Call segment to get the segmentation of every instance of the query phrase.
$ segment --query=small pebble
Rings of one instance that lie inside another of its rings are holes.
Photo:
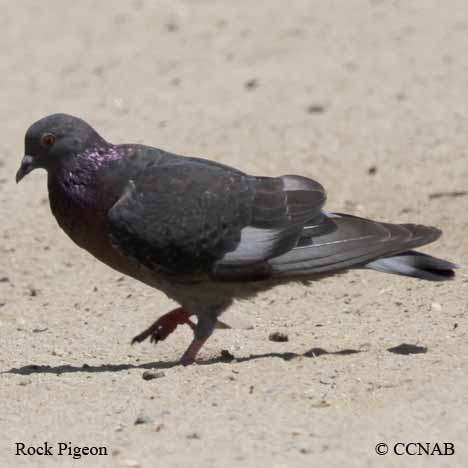
[[[274,332],[269,335],[269,340],[275,342],[287,342],[289,339],[287,334],[280,332]]]
[[[316,114],[325,112],[325,107],[321,105],[314,104],[307,106],[307,113],[312,114]]]
[[[168,32],[177,32],[179,29],[179,25],[174,22],[170,22],[166,24],[165,27]]]
[[[320,402],[312,404],[311,406],[314,408],[326,408],[331,406],[332,405],[325,400],[321,400]]]
[[[164,424],[161,423],[157,425],[156,426],[154,430],[156,432],[160,432],[165,427]]]
[[[153,419],[150,417],[145,415],[141,415],[139,416],[138,416],[134,423],[134,425],[149,424],[153,422]]]
[[[250,80],[249,80],[244,84],[245,88],[249,90],[253,90],[257,88],[259,84],[258,85],[258,81],[256,79],[252,79]]]
[[[229,351],[225,349],[224,348],[221,352],[221,359],[225,362],[230,362],[234,360],[235,358],[233,354]]]
[[[150,380],[161,378],[165,376],[165,373],[162,371],[154,371],[146,370],[148,371],[144,371],[142,375],[143,380],[149,381]]]

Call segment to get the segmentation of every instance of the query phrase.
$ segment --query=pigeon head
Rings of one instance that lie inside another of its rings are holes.
[[[25,177],[28,173],[37,168],[42,168],[48,171],[51,171],[60,166],[66,160],[84,152],[86,150],[93,147],[106,145],[106,143],[92,127],[81,119],[65,114],[53,114],[39,120],[30,126],[25,137],[25,155],[22,160],[21,165],[16,175],[16,183]]]

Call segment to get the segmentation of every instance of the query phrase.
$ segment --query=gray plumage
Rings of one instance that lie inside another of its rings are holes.
[[[82,120],[62,114],[54,114],[33,124],[26,134],[26,155],[16,177],[18,181],[35,167],[47,169],[51,208],[60,225],[76,243],[113,268],[159,289],[181,304],[187,316],[196,315],[195,340],[184,356],[185,363],[192,362],[199,348],[211,333],[218,317],[235,299],[253,294],[247,283],[254,281],[260,290],[275,283],[317,275],[331,274],[351,268],[366,268],[431,280],[444,280],[453,276],[454,264],[411,250],[437,239],[442,232],[437,228],[411,224],[387,224],[344,214],[328,213],[323,210],[326,197],[324,188],[318,183],[303,176],[255,177],[224,165],[203,159],[183,157],[143,145],[114,145],[107,142]],[[155,340],[164,339],[159,320],[159,335],[149,329],[134,340],[141,341],[150,335]],[[179,325],[186,319],[179,317]]]

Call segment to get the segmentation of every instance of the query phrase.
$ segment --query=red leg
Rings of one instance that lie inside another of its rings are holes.
[[[194,338],[182,357],[180,363],[185,366],[192,364],[195,360],[198,353],[212,333],[215,327],[217,320],[217,314],[213,313],[206,313],[202,314],[199,314],[197,324],[194,330]]]
[[[150,342],[156,343],[165,339],[176,329],[178,325],[187,324],[194,330],[195,329],[195,325],[190,319],[191,314],[181,307],[179,307],[163,315],[148,328],[138,335],[134,337],[131,343],[140,343],[150,336]]]
[[[180,307],[162,316],[147,329],[132,339],[132,344],[141,342],[150,336],[150,341],[156,343],[164,339],[176,329],[178,325],[187,324],[192,328],[195,336],[191,343],[181,358],[180,363],[185,366],[193,363],[198,353],[213,331],[215,327],[219,313],[218,308],[211,310],[205,310],[204,313],[197,313],[197,325],[190,320],[190,316],[195,314],[188,312],[184,308]]]
[[[199,351],[207,340],[208,338],[199,339],[195,338],[191,343],[181,358],[180,363],[184,366],[190,365],[195,362],[196,357]]]

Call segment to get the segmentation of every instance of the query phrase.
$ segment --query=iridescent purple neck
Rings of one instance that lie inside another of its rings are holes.
[[[51,191],[74,206],[106,209],[115,202],[114,185],[115,181],[108,181],[108,167],[115,164],[115,162],[121,160],[124,155],[118,146],[104,143],[95,146],[62,162],[57,171],[49,171],[48,186]],[[111,172],[114,177],[116,172]]]
[[[110,162],[122,159],[122,152],[120,152],[118,146],[109,144],[105,145],[100,145],[92,148],[86,151],[79,156],[81,161],[89,163],[97,169]]]

